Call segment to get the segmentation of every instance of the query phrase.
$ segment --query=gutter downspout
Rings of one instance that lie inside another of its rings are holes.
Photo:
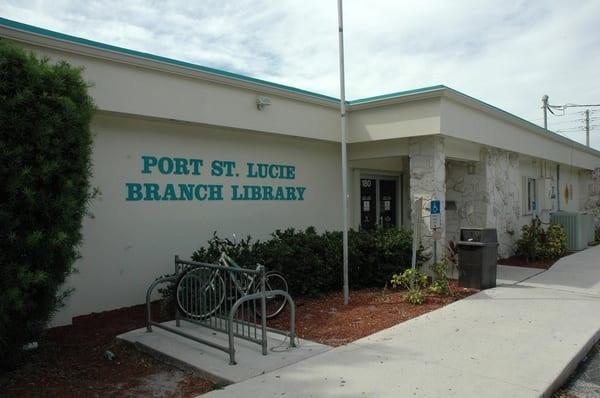
[[[561,210],[560,205],[560,164],[557,163],[556,168],[556,172],[557,188],[556,192],[557,200],[557,211],[559,211]]]

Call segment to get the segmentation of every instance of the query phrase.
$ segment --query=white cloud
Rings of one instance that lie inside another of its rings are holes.
[[[348,98],[353,99],[439,84],[444,84],[537,123],[541,123],[540,96],[548,93],[552,103],[600,103],[600,87],[596,79],[600,64],[600,2],[593,0],[533,2],[524,0],[451,1],[346,0],[344,4],[347,86]],[[337,51],[337,8],[334,0],[224,1],[209,0],[200,2],[176,1],[55,1],[0,0],[3,17],[94,40],[240,73],[337,97],[339,90]],[[572,130],[584,125],[576,109],[569,112],[570,116],[549,118],[549,128]],[[593,135],[592,145],[600,148],[600,126]],[[583,131],[573,131],[568,136],[583,142]]]

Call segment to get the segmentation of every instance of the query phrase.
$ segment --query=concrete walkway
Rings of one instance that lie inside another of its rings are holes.
[[[220,384],[230,384],[240,382],[284,367],[331,349],[332,347],[301,339],[297,340],[297,347],[289,348],[289,338],[279,334],[268,332],[267,337],[269,352],[266,356],[261,355],[260,345],[240,338],[235,339],[236,360],[237,365],[233,366],[229,365],[228,354],[166,331],[160,328],[154,327],[152,333],[148,333],[145,328],[136,329],[117,336],[118,339],[135,344],[142,349],[195,369],[208,379]],[[180,330],[198,338],[222,346],[228,346],[228,335],[185,321],[181,321]],[[163,322],[169,327],[175,327],[175,321]]]
[[[205,397],[411,397],[527,397],[548,396],[564,382],[600,335],[600,246],[562,259],[549,270],[530,277],[523,282],[499,286],[362,339],[283,368],[210,393]]]

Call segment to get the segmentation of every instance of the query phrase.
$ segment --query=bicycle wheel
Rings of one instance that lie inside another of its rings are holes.
[[[225,298],[225,284],[223,279],[217,271],[212,270],[205,268],[191,268],[179,277],[176,286],[176,305],[180,313],[187,317],[194,319],[204,319],[209,317],[215,313],[221,306]]]
[[[281,295],[268,295],[266,298],[266,318],[269,319],[276,317],[284,309],[287,304],[287,301],[285,297]],[[265,291],[280,290],[288,292],[288,286],[287,282],[281,273],[272,270],[265,275]],[[262,312],[260,308],[260,300],[258,300],[257,307],[257,315],[262,317]],[[255,287],[255,292],[260,292],[260,284]]]

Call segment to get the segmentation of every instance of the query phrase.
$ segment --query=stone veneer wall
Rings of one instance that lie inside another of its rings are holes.
[[[499,243],[498,254],[503,258],[512,255],[518,234],[518,229],[520,213],[520,197],[519,190],[520,183],[519,160],[517,154],[500,150],[488,148],[482,148],[479,162],[467,162],[448,160],[446,165],[447,185],[446,200],[456,202],[456,210],[447,210],[446,217],[447,239],[458,240],[460,227],[488,227],[497,229]]]
[[[598,168],[593,172],[587,171],[585,176],[581,177],[583,178],[582,190],[583,190],[581,198],[582,198],[581,207],[582,210],[595,215],[595,222],[597,227],[600,226],[600,168]]]
[[[455,209],[448,209],[446,213],[446,236],[448,240],[459,241],[460,227],[485,227],[485,223],[487,212],[487,208],[488,196],[485,190],[486,185],[485,170],[481,162],[467,162],[451,160],[447,160],[446,167],[447,182],[446,201],[454,201],[456,206]]]
[[[513,254],[515,246],[519,233],[518,228],[521,211],[520,190],[520,175],[518,154],[491,148],[483,148],[481,152],[481,158],[484,165],[486,177],[486,189],[488,197],[486,220],[486,226],[497,228],[499,244],[498,252],[500,258],[504,258]]]
[[[410,191],[411,213],[411,220],[416,220],[415,214],[420,211],[423,217],[421,227],[421,242],[425,249],[425,255],[431,255],[433,246],[432,233],[430,228],[429,215],[430,201],[434,198],[445,202],[446,185],[445,150],[444,138],[437,136],[427,136],[410,138],[409,145]],[[443,256],[443,245],[445,241],[444,233],[442,228],[441,242],[438,246],[438,257]],[[415,209],[415,201],[422,196],[424,200],[422,209]],[[441,208],[442,226],[445,226],[445,209]]]

